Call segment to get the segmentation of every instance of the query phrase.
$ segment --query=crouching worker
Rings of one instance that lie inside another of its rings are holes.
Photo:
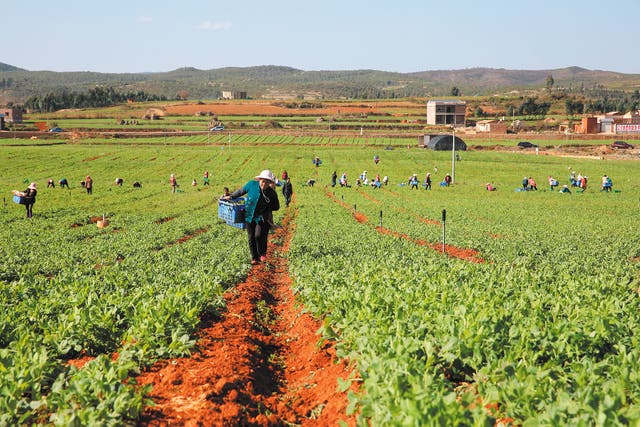
[[[236,198],[247,195],[245,206],[245,218],[248,242],[252,260],[251,263],[255,265],[266,261],[269,228],[273,226],[273,211],[279,210],[280,206],[277,193],[275,189],[275,175],[269,170],[263,170],[260,174],[240,188],[229,195],[220,198],[227,200]]]

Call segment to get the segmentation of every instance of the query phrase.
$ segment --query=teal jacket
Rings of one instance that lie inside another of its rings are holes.
[[[271,218],[271,212],[279,210],[280,206],[277,193],[273,188],[269,187],[263,193],[260,188],[258,180],[251,180],[245,184],[242,188],[237,190],[231,194],[231,198],[236,198],[247,195],[245,203],[245,222],[250,223],[255,219],[256,224],[262,220]]]

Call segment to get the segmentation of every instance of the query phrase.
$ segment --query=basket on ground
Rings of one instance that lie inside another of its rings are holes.
[[[225,200],[219,200],[218,209],[218,217],[223,220],[229,225],[234,227],[243,229],[246,227],[245,220],[245,198],[237,198],[239,199]]]

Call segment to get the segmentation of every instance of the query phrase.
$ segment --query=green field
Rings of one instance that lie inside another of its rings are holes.
[[[0,297],[3,315],[0,325],[0,426],[54,423],[58,425],[131,422],[139,416],[148,389],[136,390],[126,379],[159,358],[189,354],[200,317],[222,309],[222,293],[245,277],[250,267],[244,233],[217,220],[217,198],[224,186],[235,189],[265,168],[290,172],[295,191],[296,230],[288,257],[296,293],[309,311],[325,320],[324,333],[337,341],[340,355],[355,361],[363,392],[352,397],[362,425],[492,425],[509,417],[520,425],[637,425],[640,421],[640,287],[639,278],[640,236],[636,229],[640,196],[636,161],[616,161],[489,152],[465,152],[455,167],[455,185],[445,189],[437,184],[451,168],[451,153],[407,148],[403,140],[333,145],[327,137],[313,142],[301,137],[241,135],[230,144],[227,135],[189,137],[103,140],[54,145],[0,144],[0,182],[3,198],[0,220]],[[351,182],[365,169],[369,177],[389,175],[390,184],[382,189],[330,187],[330,174],[346,172]],[[546,187],[548,174],[567,184],[570,168],[591,177],[586,193],[561,194]],[[478,253],[481,263],[445,255],[422,243],[438,244],[442,239],[441,212],[447,210],[446,244]],[[33,180],[40,186],[32,220],[26,220],[24,208],[11,202],[11,189],[23,190]],[[421,179],[427,171],[435,177],[432,191],[410,190],[404,183],[413,172]],[[66,360],[86,355],[101,356],[81,370],[67,365]],[[524,175],[537,179],[539,192],[516,192]],[[72,189],[46,189],[46,179],[57,180],[67,177]],[[94,179],[94,195],[88,196],[78,183],[89,173]],[[611,175],[615,192],[599,192],[600,176]],[[169,174],[176,173],[180,189],[172,195],[168,182]],[[105,215],[111,226],[99,230],[91,220]],[[202,186],[203,171],[211,173],[211,187]],[[316,169],[310,161],[318,155],[324,163]],[[486,192],[484,184],[493,182],[499,191]],[[124,187],[113,186],[116,176],[124,178]],[[314,187],[302,185],[312,178],[318,181]],[[115,351],[121,355],[117,362],[108,357]]]

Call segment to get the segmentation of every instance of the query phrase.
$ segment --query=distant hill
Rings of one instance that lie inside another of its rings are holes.
[[[160,73],[117,73],[30,71],[6,64],[0,63],[0,104],[8,102],[22,103],[32,95],[43,95],[50,92],[82,92],[97,85],[110,86],[121,92],[142,91],[175,99],[179,93],[188,95],[189,99],[215,99],[221,96],[222,91],[245,91],[250,98],[303,99],[365,99],[448,96],[455,85],[463,96],[488,95],[516,90],[539,89],[544,88],[549,74],[554,78],[554,86],[574,89],[600,87],[628,91],[637,90],[640,86],[640,75],[586,69],[577,67],[548,70],[513,70],[486,68],[478,68],[398,73],[374,70],[318,71],[306,71],[284,66],[230,67],[206,70],[187,67]]]
[[[0,72],[3,71],[27,71],[25,70],[20,68],[7,64],[0,62]]]

